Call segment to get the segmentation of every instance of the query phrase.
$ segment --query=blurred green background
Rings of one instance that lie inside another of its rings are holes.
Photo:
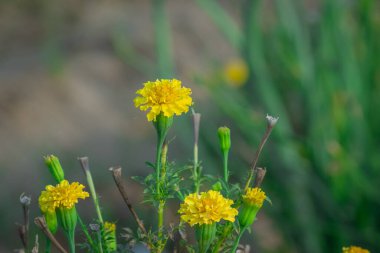
[[[44,185],[51,182],[42,160],[43,155],[53,153],[60,157],[69,179],[85,181],[76,157],[85,155],[89,156],[96,183],[108,220],[119,221],[120,226],[134,226],[107,170],[112,165],[122,165],[125,177],[144,175],[149,171],[143,163],[154,158],[155,137],[153,128],[133,105],[134,93],[144,81],[167,77],[176,77],[193,90],[196,111],[202,113],[200,157],[206,172],[222,175],[216,132],[217,126],[226,125],[232,129],[233,149],[231,165],[235,182],[242,182],[247,174],[247,168],[265,128],[264,118],[267,113],[281,117],[258,164],[268,169],[264,186],[274,205],[266,205],[254,227],[254,234],[246,236],[244,242],[249,243],[254,252],[273,253],[305,252],[312,253],[340,252],[342,246],[354,244],[380,253],[380,67],[380,3],[375,0],[244,0],[237,1],[195,0],[64,1],[54,0],[1,0],[0,5],[0,216],[0,252],[6,252],[20,247],[14,223],[21,222],[22,214],[18,199],[21,192],[31,193],[33,200],[33,216],[38,215],[37,198]],[[170,135],[175,138],[169,158],[181,166],[190,162],[192,154],[191,119],[189,115],[177,119]],[[140,187],[129,179],[132,202],[139,203],[142,199]],[[78,207],[90,217],[94,217],[91,202]],[[173,210],[166,215],[175,222],[175,208],[178,204],[173,202]],[[141,204],[137,209],[148,213],[150,207]]]

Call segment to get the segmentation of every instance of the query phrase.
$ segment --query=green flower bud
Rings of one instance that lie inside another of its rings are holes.
[[[44,157],[45,161],[45,163],[49,169],[50,172],[56,181],[59,183],[63,180],[64,180],[64,172],[62,168],[58,158],[56,156],[52,155],[49,155]]]
[[[77,222],[77,214],[75,206],[69,209],[67,208],[61,207],[56,209],[59,223],[66,233],[70,234],[74,234],[75,229]]]
[[[219,127],[218,132],[219,141],[220,147],[223,153],[226,152],[228,152],[231,146],[230,131],[230,129],[229,128],[224,126],[225,127]]]
[[[199,253],[206,253],[213,241],[214,241],[216,233],[216,222],[210,224],[196,225],[195,229],[197,241],[198,241]]]
[[[48,227],[48,228],[52,234],[54,234],[56,233],[58,228],[58,225],[57,218],[55,210],[54,212],[47,212],[43,214]]]

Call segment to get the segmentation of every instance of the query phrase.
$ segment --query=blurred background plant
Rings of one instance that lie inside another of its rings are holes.
[[[16,210],[20,191],[31,192],[34,204],[40,190],[25,184],[25,180],[48,182],[41,157],[47,153],[56,153],[72,168],[71,175],[82,176],[75,157],[85,154],[93,159],[94,181],[99,180],[98,193],[107,198],[106,212],[129,226],[134,221],[120,208],[122,204],[110,178],[101,180],[110,165],[119,164],[130,170],[129,176],[148,171],[142,164],[155,155],[145,150],[154,150],[153,130],[146,126],[144,117],[135,111],[131,101],[140,83],[151,78],[178,77],[194,90],[197,111],[207,118],[208,125],[201,125],[200,153],[201,165],[217,172],[221,166],[216,131],[221,124],[231,127],[233,139],[230,166],[235,172],[231,179],[242,181],[263,130],[262,116],[268,113],[280,116],[280,121],[258,165],[267,167],[268,173],[263,186],[274,204],[260,214],[255,230],[255,238],[245,237],[257,252],[340,252],[343,245],[357,244],[376,252],[380,251],[380,201],[378,190],[380,183],[380,117],[376,112],[380,105],[380,5],[374,0],[249,1],[184,0],[122,1],[6,1],[0,2],[0,140],[1,191],[0,220],[7,228],[0,233],[0,249],[9,250],[17,247],[16,233],[10,233],[14,221],[19,220]],[[177,163],[185,164],[192,153],[192,135],[190,119],[180,119],[171,136],[179,132],[188,139],[177,139],[173,157],[179,157]],[[141,201],[142,196],[136,196],[134,202]],[[168,219],[176,219],[173,212]],[[131,188],[140,186],[131,182]]]

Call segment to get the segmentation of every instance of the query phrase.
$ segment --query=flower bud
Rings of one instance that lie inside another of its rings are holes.
[[[206,253],[215,238],[216,232],[216,222],[214,222],[210,224],[197,225],[195,229],[197,241],[198,241],[199,253]]]
[[[220,147],[223,153],[226,152],[228,152],[231,146],[230,131],[230,129],[229,128],[224,126],[225,127],[219,127],[218,132],[219,141]]]
[[[107,220],[104,224],[104,231],[103,229],[104,237],[106,242],[106,246],[109,252],[112,252],[116,251],[117,247],[116,238],[116,224],[111,222],[107,222]]]
[[[55,210],[54,212],[46,212],[43,214],[49,230],[52,234],[54,234],[56,233],[58,228],[58,225],[57,218]]]
[[[58,158],[56,156],[52,155],[49,155],[44,157],[45,161],[45,163],[49,169],[50,172],[56,181],[59,183],[63,180],[64,180],[64,172],[62,168]]]
[[[266,197],[265,193],[261,189],[256,187],[257,188],[248,188],[245,195],[242,196],[243,202],[241,209],[239,212],[238,219],[241,228],[245,229],[246,228],[252,225],[256,217],[257,213],[260,209],[261,208]]]

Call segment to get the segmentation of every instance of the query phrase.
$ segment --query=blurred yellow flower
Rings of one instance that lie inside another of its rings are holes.
[[[235,217],[238,213],[237,209],[231,207],[233,201],[225,198],[217,191],[210,190],[210,191],[199,194],[195,193],[189,195],[185,198],[184,203],[182,203],[178,212],[181,216],[182,220],[188,223],[192,226],[196,224],[200,225],[207,224],[211,224],[215,222],[218,222],[222,219],[227,220],[233,222],[235,221]]]
[[[116,224],[111,222],[106,221],[105,223],[104,221],[104,227],[105,231],[110,232],[114,232],[116,229]]]
[[[77,203],[79,198],[85,199],[85,198],[89,197],[89,193],[84,191],[83,190],[85,186],[74,181],[71,185],[67,180],[64,180],[55,186],[50,185],[46,186],[46,190],[41,192],[39,199],[39,203],[41,211],[45,213],[46,212],[54,212],[56,208],[61,208],[61,207],[65,208],[70,209]]]
[[[250,205],[251,205],[255,206],[259,208],[263,205],[264,199],[265,201],[266,196],[265,192],[260,189],[261,188],[256,187],[254,188],[248,188],[245,195],[241,196],[243,197],[243,201]]]
[[[180,115],[187,112],[192,104],[191,89],[181,86],[181,81],[174,79],[161,79],[153,82],[147,81],[149,82],[144,83],[144,87],[136,92],[136,94],[141,95],[135,98],[134,101],[135,106],[140,108],[140,110],[145,111],[150,110],[147,115],[148,121],[156,121],[156,117],[161,113],[166,117],[170,117],[175,114]]]
[[[342,252],[343,253],[369,253],[371,252],[367,250],[360,247],[355,246],[351,246],[349,247],[343,247]]]
[[[224,68],[224,76],[225,78],[227,83],[232,86],[239,87],[245,84],[248,78],[249,73],[247,65],[243,60],[239,59],[235,59],[227,63]]]

